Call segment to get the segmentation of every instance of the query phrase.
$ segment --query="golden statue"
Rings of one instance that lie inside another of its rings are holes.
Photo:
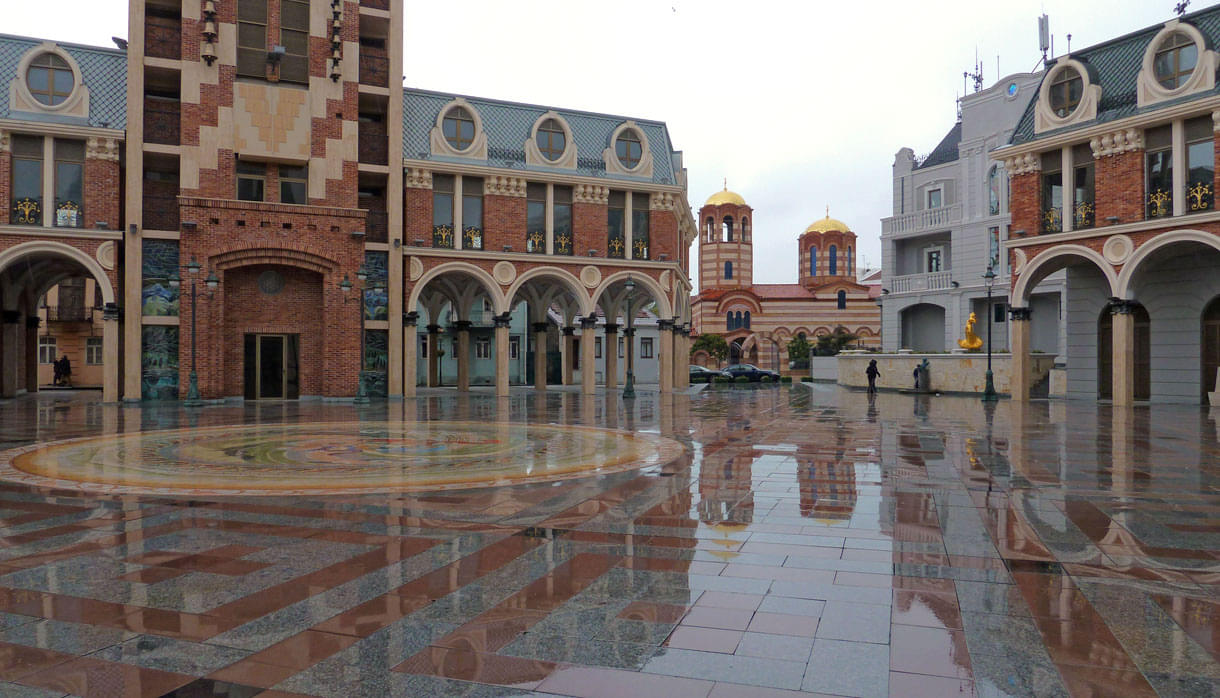
[[[968,318],[965,328],[965,338],[958,340],[958,344],[962,349],[971,350],[978,350],[983,345],[983,340],[974,334],[974,327],[977,321],[975,313],[971,312]]]

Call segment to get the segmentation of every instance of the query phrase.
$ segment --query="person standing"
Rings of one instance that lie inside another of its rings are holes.
[[[876,393],[876,380],[880,374],[879,370],[877,367],[877,360],[871,360],[866,370],[866,375],[868,383],[868,392],[871,394]]]

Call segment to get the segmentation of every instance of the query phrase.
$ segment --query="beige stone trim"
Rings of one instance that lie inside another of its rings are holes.
[[[672,194],[664,192],[656,192],[651,194],[649,204],[650,210],[668,211],[672,211],[676,208],[677,198]]]
[[[515,266],[510,262],[501,260],[494,265],[492,274],[496,281],[502,285],[506,286],[512,283],[517,277],[517,272]]]
[[[1037,156],[1033,154],[1025,154],[1003,160],[1004,168],[1011,176],[1019,175],[1041,171],[1041,159]]]
[[[413,167],[407,167],[404,179],[404,186],[408,188],[427,189],[432,189],[432,173],[430,170]]]
[[[0,153],[11,152],[11,132],[4,130],[0,130]]]
[[[1089,141],[1094,158],[1107,157],[1144,148],[1144,134],[1142,130],[1132,128],[1113,132],[1094,137]]]
[[[1066,55],[1051,70],[1043,80],[1035,106],[1035,134],[1096,119],[1098,105],[1102,94],[1102,87],[1092,83],[1086,65]],[[1060,117],[1053,112],[1050,106],[1050,88],[1057,75],[1070,67],[1075,69],[1080,76],[1083,83],[1082,97],[1074,110],[1066,116]]]
[[[609,141],[609,146],[602,152],[607,174],[651,178],[653,174],[653,158],[647,137],[643,130],[633,121],[629,120],[620,125],[612,134]],[[642,153],[639,163],[633,168],[625,168],[616,155],[615,148],[619,135],[629,129],[635,131],[640,140]]]
[[[1137,103],[1140,108],[1191,94],[1209,91],[1215,87],[1215,79],[1217,70],[1220,65],[1220,57],[1215,51],[1207,49],[1206,40],[1200,31],[1193,25],[1174,19],[1166,23],[1148,45],[1143,58],[1141,70],[1137,79]],[[1194,70],[1184,84],[1173,90],[1164,88],[1156,78],[1153,63],[1157,52],[1161,45],[1175,32],[1184,34],[1194,42],[1198,52],[1198,59]]]
[[[89,89],[84,83],[79,66],[74,58],[54,42],[47,41],[30,49],[22,56],[10,85],[10,110],[71,116],[86,118],[89,116]],[[74,83],[72,92],[65,101],[57,105],[46,105],[35,99],[29,89],[26,78],[30,64],[35,58],[46,53],[51,53],[61,58],[67,63],[73,74]]]
[[[430,132],[431,154],[437,155],[487,160],[488,142],[479,112],[465,98],[457,97],[443,107],[437,115],[435,125]],[[453,147],[443,135],[443,121],[446,115],[453,109],[460,106],[464,107],[471,115],[474,121],[475,133],[471,145],[465,149],[459,150]]]
[[[116,162],[120,161],[119,143],[116,139],[110,138],[89,137],[86,142],[86,159],[90,159]]]
[[[559,114],[553,110],[547,112],[537,119],[533,125],[528,139],[524,145],[526,164],[531,165],[567,169],[576,169],[578,161],[577,148],[572,130],[566,120]],[[565,150],[557,160],[550,160],[543,155],[537,145],[537,138],[538,128],[548,119],[555,119],[565,134]]]
[[[506,176],[498,176],[488,177],[484,179],[483,193],[486,195],[495,195],[522,198],[526,197],[527,183],[525,179],[520,177]]]
[[[578,184],[574,187],[573,194],[573,202],[578,203],[600,204],[604,205],[608,204],[609,188],[605,186],[599,185]]]

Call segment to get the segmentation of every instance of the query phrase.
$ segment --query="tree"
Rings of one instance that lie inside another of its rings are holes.
[[[832,356],[838,354],[839,352],[859,339],[858,335],[852,333],[840,326],[836,328],[832,334],[819,336],[814,351],[818,356]]]
[[[795,361],[801,361],[809,358],[811,348],[803,333],[799,334],[788,343],[787,347],[788,359]]]
[[[693,355],[702,350],[717,361],[717,366],[729,356],[729,348],[727,343],[721,335],[711,334],[702,334],[691,344],[690,354]]]

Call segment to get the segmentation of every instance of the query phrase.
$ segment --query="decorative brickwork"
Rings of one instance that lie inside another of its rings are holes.
[[[573,203],[574,231],[575,242],[574,247],[575,255],[582,256],[587,255],[589,250],[597,250],[598,256],[602,257],[606,256],[606,249],[608,225],[608,207],[604,204],[582,203]]]
[[[1027,235],[1034,235],[1040,230],[1040,193],[1039,180],[1040,174],[1037,170],[1011,176],[1010,181],[1010,208],[1012,220],[1011,225],[1011,231],[1023,231]],[[1099,213],[1102,208],[1098,205]]]
[[[1143,169],[1144,153],[1142,149],[1126,151],[1096,160],[1095,183],[1096,219],[1099,225],[1105,224],[1107,218],[1117,216],[1121,224],[1144,220],[1144,198],[1145,194]],[[1015,204],[1011,206],[1014,213],[1019,210]]]
[[[502,251],[505,245],[510,245],[515,252],[525,252],[526,212],[526,199],[514,196],[484,195],[484,249],[488,251]]]

